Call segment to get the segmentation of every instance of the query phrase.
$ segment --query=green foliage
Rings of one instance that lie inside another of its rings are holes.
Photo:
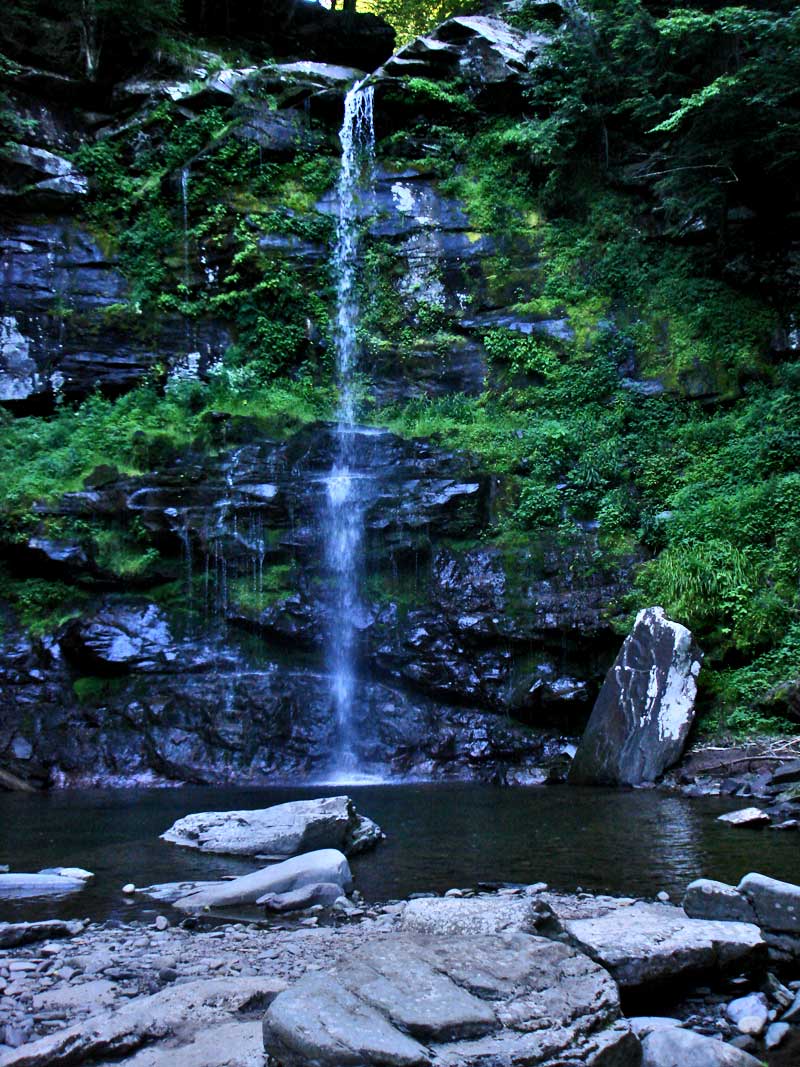
[[[256,618],[268,608],[278,603],[292,592],[293,566],[286,564],[274,564],[264,568],[260,582],[253,580],[252,576],[230,579],[228,583],[228,596],[232,605],[245,614]]]
[[[84,480],[97,465],[113,464],[123,473],[137,473],[152,469],[180,449],[196,445],[212,448],[217,444],[210,414],[247,415],[267,433],[285,432],[329,414],[334,400],[331,391],[317,387],[308,376],[293,380],[278,379],[265,386],[250,366],[242,368],[221,367],[208,384],[187,382],[169,388],[164,394],[152,386],[143,386],[113,401],[96,395],[74,408],[63,406],[52,418],[5,418],[0,443],[0,491],[5,507],[0,536],[12,540],[35,521],[29,507],[37,500],[56,498],[65,492],[82,488]],[[134,550],[134,558],[116,560],[123,567],[142,568],[148,564]]]
[[[40,635],[53,630],[79,613],[81,606],[86,600],[85,594],[66,583],[33,578],[21,579],[14,576],[5,566],[0,571],[0,598],[10,604],[23,626],[34,635]]]
[[[38,62],[47,66],[60,66],[71,73],[81,72],[90,81],[103,76],[121,62],[129,63],[132,56],[140,56],[155,45],[163,34],[177,27],[180,15],[180,0],[6,0],[0,31],[0,40],[12,55],[32,54]]]
[[[546,62],[529,85],[528,100],[534,114],[526,130],[529,166],[547,173],[546,192],[552,203],[572,194],[581,163],[620,172],[651,188],[660,199],[666,223],[678,233],[699,218],[725,238],[727,208],[732,201],[761,202],[769,176],[769,197],[792,199],[792,176],[800,162],[800,14],[795,4],[775,0],[770,11],[760,5],[717,8],[709,12],[697,6],[673,9],[663,18],[655,18],[641,0],[595,0],[589,16],[576,11],[566,29],[555,37]]]
[[[381,16],[393,26],[397,34],[397,46],[403,45],[415,37],[428,32],[441,22],[455,15],[475,11],[480,6],[477,0],[358,0],[358,8],[362,11],[369,11]]]
[[[466,94],[455,84],[439,81],[433,81],[419,77],[407,79],[403,86],[403,97],[415,101],[435,102],[463,115],[473,116],[477,114],[477,109]]]

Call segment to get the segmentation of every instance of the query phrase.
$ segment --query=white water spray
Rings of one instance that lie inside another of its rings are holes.
[[[339,210],[333,261],[337,290],[334,336],[339,399],[333,466],[326,480],[325,557],[331,582],[330,621],[327,645],[333,702],[339,741],[333,760],[336,772],[343,775],[357,771],[353,709],[356,692],[356,660],[359,620],[363,610],[359,595],[359,575],[365,504],[354,468],[354,443],[355,439],[358,300],[359,209],[361,192],[371,180],[374,164],[373,88],[358,84],[346,95],[344,120],[340,133],[342,151],[338,190]]]

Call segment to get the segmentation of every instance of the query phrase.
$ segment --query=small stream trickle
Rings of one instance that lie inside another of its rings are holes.
[[[332,763],[332,773],[344,777],[359,770],[356,754],[353,712],[356,689],[356,663],[358,623],[363,610],[359,593],[364,521],[364,492],[354,474],[355,465],[357,393],[356,386],[357,358],[359,225],[361,196],[372,179],[374,164],[373,88],[358,83],[348,92],[345,102],[345,113],[340,135],[342,150],[338,189],[338,214],[333,262],[336,285],[336,311],[334,327],[336,370],[339,398],[332,467],[326,481],[326,498],[323,530],[326,567],[331,585],[327,648],[333,704],[337,727],[337,744]]]

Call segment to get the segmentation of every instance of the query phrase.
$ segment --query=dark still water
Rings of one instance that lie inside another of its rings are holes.
[[[502,789],[474,784],[408,784],[295,789],[188,788],[151,790],[65,791],[42,795],[0,794],[0,860],[16,872],[35,872],[47,866],[81,866],[98,876],[85,891],[57,900],[0,902],[0,920],[49,917],[133,918],[154,912],[154,905],[141,899],[126,905],[120,889],[127,881],[139,885],[244,873],[255,868],[254,861],[199,854],[158,840],[176,818],[195,811],[264,807],[287,800],[350,793],[360,812],[376,820],[389,836],[376,850],[352,861],[356,884],[368,900],[386,900],[418,891],[440,891],[481,881],[546,882],[556,889],[573,890],[579,886],[592,891],[651,896],[663,889],[678,896],[690,880],[702,875],[735,883],[750,870],[800,883],[800,850],[796,833],[732,828],[715,821],[717,814],[748,805],[728,798],[687,799],[651,791],[621,791],[556,787]]]

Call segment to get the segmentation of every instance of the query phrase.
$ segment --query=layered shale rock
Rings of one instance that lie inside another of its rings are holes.
[[[640,1055],[639,1041],[620,1020],[617,988],[604,970],[567,946],[522,934],[429,938],[404,934],[365,945],[328,973],[310,973],[272,1002],[264,1021],[264,1046],[272,1062],[285,1067],[298,1067],[311,1061],[322,1067],[340,1067],[345,1064],[421,1067],[433,1064],[470,1066],[490,1061],[500,1067],[554,1067],[565,1062],[596,1067],[637,1067]]]

